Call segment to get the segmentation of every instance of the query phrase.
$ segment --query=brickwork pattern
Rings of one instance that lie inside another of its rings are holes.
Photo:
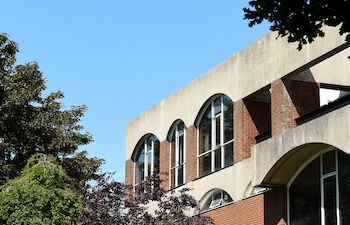
[[[216,225],[286,225],[286,193],[285,188],[279,188],[266,193],[242,200],[214,210],[202,214],[211,217],[214,221]]]
[[[317,83],[309,82],[297,81],[293,80],[285,82],[281,79],[274,81],[271,85],[271,93],[272,115],[271,114],[272,122],[272,136],[275,136],[295,127],[296,127],[295,119],[318,108],[319,108],[319,86]]]
[[[197,131],[196,127],[193,125],[186,129],[186,178],[186,182],[188,182],[192,181],[197,178]]]
[[[160,177],[163,182],[162,181],[162,186],[165,190],[169,190],[169,163],[170,145],[168,141],[167,140],[163,140],[165,141],[160,142]]]

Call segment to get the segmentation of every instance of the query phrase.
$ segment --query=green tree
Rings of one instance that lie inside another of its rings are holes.
[[[80,213],[82,203],[80,197],[71,190],[68,184],[68,178],[64,170],[57,163],[54,157],[41,154],[32,156],[25,167],[21,176],[15,179],[8,181],[2,188],[0,195],[0,224],[9,225],[52,225],[73,224],[72,219],[72,215],[76,215]]]
[[[64,96],[62,92],[54,92],[44,97],[42,92],[46,89],[44,76],[39,68],[38,64],[34,62],[21,65],[16,65],[16,54],[18,50],[17,44],[9,39],[6,34],[0,34],[0,185],[4,184],[6,180],[15,178],[20,174],[27,160],[33,155],[38,153],[54,156],[64,168],[77,191],[83,192],[83,188],[89,180],[94,179],[98,176],[98,171],[103,161],[96,158],[88,158],[85,151],[77,154],[78,147],[92,142],[92,136],[88,133],[84,132],[83,128],[79,123],[86,110],[86,106],[78,106],[67,109],[63,109],[63,105],[60,101]]]
[[[350,0],[253,0],[249,2],[250,7],[243,9],[245,14],[245,19],[250,20],[249,26],[253,26],[267,20],[271,25],[270,29],[273,31],[277,31],[280,36],[287,36],[289,42],[298,42],[299,44],[298,49],[300,50],[304,44],[313,42],[314,39],[319,36],[323,37],[325,34],[322,30],[322,25],[334,26],[332,27],[339,26],[339,33],[342,35],[346,35],[346,41],[350,44],[350,15],[349,11],[350,7]]]

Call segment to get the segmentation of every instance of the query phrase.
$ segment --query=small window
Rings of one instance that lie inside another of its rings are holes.
[[[202,211],[203,211],[216,208],[229,203],[233,201],[229,194],[224,191],[220,189],[215,191],[208,197],[208,198],[204,205],[203,204]]]

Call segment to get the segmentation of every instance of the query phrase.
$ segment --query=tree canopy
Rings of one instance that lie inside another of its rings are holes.
[[[89,180],[98,177],[98,170],[103,161],[96,158],[88,158],[85,152],[77,153],[79,146],[85,145],[91,142],[92,138],[90,134],[85,132],[80,122],[86,110],[86,106],[76,106],[69,109],[63,109],[63,104],[59,101],[65,96],[60,91],[51,93],[47,96],[43,96],[43,92],[46,88],[43,75],[39,68],[38,64],[34,62],[21,65],[16,65],[16,55],[18,51],[18,47],[16,43],[10,40],[6,34],[0,34],[0,172],[0,185],[4,184],[7,180],[17,177],[21,172],[28,159],[32,156],[39,153],[54,156],[65,169],[75,188],[81,192],[83,187]]]
[[[52,225],[73,224],[73,215],[79,215],[82,208],[82,199],[70,189],[68,178],[65,172],[57,163],[54,157],[41,154],[32,156],[25,167],[21,176],[8,182],[1,188],[0,197],[0,224],[9,225]]]
[[[350,15],[349,11],[350,7],[350,1],[346,0],[253,0],[249,2],[249,7],[244,8],[245,18],[246,19],[250,20],[249,26],[253,26],[261,23],[265,20],[272,24],[270,28],[273,31],[277,31],[280,36],[287,36],[289,42],[299,42],[298,49],[300,50],[304,44],[313,42],[314,39],[319,36],[322,37],[326,34],[322,30],[322,25],[333,26],[339,26],[339,33],[342,35],[346,35],[346,41],[350,44]]]
[[[154,175],[148,176],[142,183],[135,187],[125,186],[123,184],[113,181],[109,181],[108,177],[101,178],[96,185],[87,189],[85,193],[84,202],[85,212],[79,221],[79,225],[109,225],[120,224],[131,225],[135,224],[142,225],[207,225],[214,224],[211,218],[197,214],[193,216],[190,214],[194,212],[199,212],[199,206],[197,201],[188,193],[190,189],[184,188],[178,191],[173,190],[168,192],[163,188],[162,181],[159,174],[155,172]]]

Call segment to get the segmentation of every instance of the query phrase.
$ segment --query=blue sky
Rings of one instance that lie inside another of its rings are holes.
[[[58,0],[47,1],[41,0],[13,0],[1,2],[0,32],[7,32],[12,39],[19,43],[20,51],[18,58],[19,63],[37,61],[47,80],[48,92],[62,90],[66,96],[63,102],[66,106],[86,104],[89,109],[82,121],[84,128],[93,135],[95,142],[82,148],[88,151],[90,156],[95,156],[106,159],[103,171],[116,171],[115,179],[124,181],[125,165],[125,132],[127,122],[215,66],[268,32],[267,23],[253,28],[247,26],[248,22],[243,20],[242,8],[248,4],[248,0],[179,0],[175,1],[153,0],[124,0]]]

